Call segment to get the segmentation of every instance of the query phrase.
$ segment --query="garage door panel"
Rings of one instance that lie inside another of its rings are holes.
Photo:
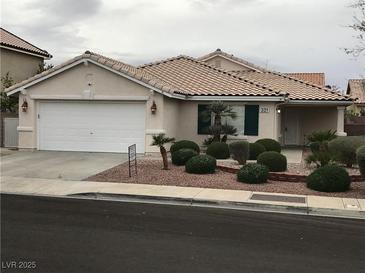
[[[83,151],[110,152],[127,152],[128,145],[137,144],[137,152],[144,153],[145,131],[145,104],[139,103],[104,103],[82,102],[41,102],[39,111],[40,115],[39,124],[39,149],[46,150]]]

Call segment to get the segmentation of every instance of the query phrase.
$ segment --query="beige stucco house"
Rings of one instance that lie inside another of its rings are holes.
[[[37,47],[12,33],[0,27],[0,64],[1,68],[0,73],[2,78],[8,73],[11,78],[17,83],[31,77],[35,75],[39,69],[39,66],[46,60],[50,59],[52,56],[48,52]],[[4,90],[1,84],[1,92]]]
[[[344,135],[344,108],[352,103],[352,99],[327,88],[258,67],[241,59],[227,54],[219,50],[197,59],[183,55],[137,67],[88,51],[60,65],[13,86],[6,90],[9,96],[19,94],[20,103],[26,101],[28,106],[25,111],[20,110],[19,139],[19,149],[126,152],[128,145],[136,143],[138,153],[154,152],[158,149],[151,146],[152,135],[162,133],[177,139],[188,139],[201,143],[207,136],[206,129],[209,125],[209,121],[203,121],[200,114],[211,101],[220,100],[232,105],[237,114],[237,119],[228,121],[238,129],[239,134],[229,138],[254,141],[260,138],[272,138],[278,140],[284,145],[301,145],[305,143],[306,135],[315,130],[324,129],[336,129],[339,135]]]

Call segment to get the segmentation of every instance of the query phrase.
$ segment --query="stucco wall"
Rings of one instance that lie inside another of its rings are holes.
[[[229,60],[220,56],[216,56],[206,61],[205,62],[211,65],[216,66],[216,61],[220,62],[220,68],[230,71],[243,70],[250,70],[250,69],[242,65]]]
[[[19,82],[37,74],[39,68],[39,64],[42,64],[43,58],[38,57],[6,49],[0,47],[1,73],[1,77],[5,76],[8,71],[9,74],[13,79],[15,83]],[[3,88],[1,84],[1,91],[3,91]]]
[[[179,125],[178,130],[177,139],[186,139],[194,141],[201,145],[208,135],[198,135],[197,131],[198,127],[198,104],[209,104],[209,102],[181,101],[180,104],[180,113],[178,121]],[[249,142],[253,142],[261,138],[277,138],[276,128],[275,113],[275,103],[271,102],[229,102],[229,104],[234,105],[238,105],[253,104],[270,109],[268,113],[259,113],[259,125],[258,136],[237,136],[237,138],[244,139],[248,140]]]
[[[20,106],[25,98],[28,103],[28,112],[23,112],[19,108],[19,148],[26,148],[37,149],[37,114],[38,102],[41,101],[38,97],[43,97],[45,101],[49,96],[58,97],[59,101],[68,98],[95,100],[98,98],[110,98],[114,96],[125,96],[148,97],[146,104],[146,152],[156,151],[156,148],[150,146],[151,142],[151,134],[164,130],[163,126],[163,109],[164,99],[162,95],[156,92],[152,92],[147,88],[132,81],[90,63],[88,66],[81,64],[55,76],[26,89],[26,95],[19,95],[19,104]],[[150,108],[153,99],[156,103],[157,107],[159,111],[152,115]],[[83,91],[90,90],[90,97],[88,92]],[[132,101],[126,98],[122,100]],[[87,85],[91,82],[91,86]]]

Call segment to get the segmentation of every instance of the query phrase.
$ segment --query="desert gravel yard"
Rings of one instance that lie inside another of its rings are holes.
[[[131,178],[128,177],[128,163],[121,164],[85,179],[87,181],[111,182],[118,183],[132,183],[143,184],[166,185],[189,187],[197,187],[222,189],[246,190],[251,191],[270,192],[285,193],[307,195],[315,195],[339,197],[365,198],[365,182],[353,182],[351,185],[351,190],[347,192],[337,193],[329,193],[319,192],[308,189],[304,183],[269,181],[268,183],[256,185],[241,183],[236,181],[236,175],[217,170],[215,174],[207,174],[203,175],[189,174],[184,171],[185,166],[175,166],[170,163],[170,170],[162,170],[162,160],[143,159],[138,161],[138,175]]]

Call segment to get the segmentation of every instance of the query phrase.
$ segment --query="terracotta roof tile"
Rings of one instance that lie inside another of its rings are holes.
[[[21,38],[2,28],[0,28],[0,45],[29,52],[37,54],[47,58],[51,58],[53,56],[48,53],[48,52],[37,47]]]
[[[313,83],[320,86],[325,86],[325,74],[323,73],[285,73],[285,75],[302,80],[304,81]]]
[[[351,79],[348,81],[348,85],[347,94],[350,95],[354,100],[355,98],[355,103],[361,104],[365,104],[365,79]]]

